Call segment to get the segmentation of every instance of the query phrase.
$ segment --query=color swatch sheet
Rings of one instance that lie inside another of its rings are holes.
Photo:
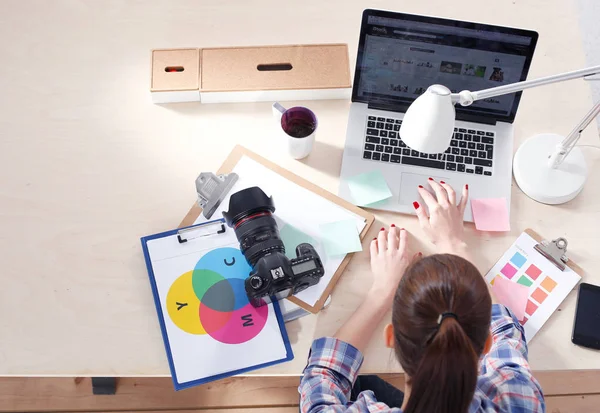
[[[291,258],[296,257],[295,249],[300,242],[308,242],[314,246],[321,259],[325,273],[319,282],[294,296],[313,307],[320,299],[347,253],[362,250],[359,235],[367,223],[364,218],[295,183],[248,157],[243,155],[233,170],[240,177],[219,206],[211,219],[222,218],[222,211],[228,211],[230,195],[246,188],[257,186],[263,190],[268,196],[272,196],[275,207],[274,216],[286,249],[286,255]],[[206,222],[205,217],[201,214],[195,223]]]
[[[525,316],[520,322],[524,326],[527,342],[531,340],[580,280],[581,278],[577,273],[567,266],[563,272],[533,248],[539,243],[526,233],[522,233],[510,248],[485,276],[486,281],[493,285],[500,277],[522,285],[530,289],[525,309]]]
[[[238,243],[233,230],[227,228],[225,233],[198,237],[180,244],[176,232],[171,235],[158,234],[146,238],[146,256],[151,282],[175,388],[180,389],[272,364],[289,360],[293,357],[279,308],[278,303],[255,307],[250,303],[245,292],[244,283],[251,269],[238,248]]]

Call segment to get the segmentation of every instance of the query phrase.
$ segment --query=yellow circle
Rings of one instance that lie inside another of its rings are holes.
[[[166,304],[168,313],[173,323],[183,330],[189,333],[201,335],[207,334],[201,323],[199,313],[200,301],[194,292],[192,281],[193,271],[189,271],[178,278],[174,281],[169,290],[167,295]]]

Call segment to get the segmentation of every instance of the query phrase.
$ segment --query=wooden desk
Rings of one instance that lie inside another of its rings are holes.
[[[151,105],[149,93],[150,49],[172,47],[347,42],[354,65],[362,9],[369,6],[536,29],[541,35],[531,71],[531,78],[584,67],[584,60],[573,2],[562,0],[496,0],[492,7],[480,1],[404,0],[370,2],[308,0],[297,6],[274,1],[179,2],[0,1],[0,282],[0,375],[131,376],[167,376],[169,372],[138,237],[176,227],[195,199],[194,180],[200,171],[216,170],[237,142],[336,193],[349,105],[346,101],[307,102],[320,118],[320,128],[314,153],[304,161],[293,161],[275,146],[270,103],[205,105],[196,104]],[[599,226],[600,152],[585,148],[591,174],[583,193],[570,204],[552,207],[534,203],[513,186],[511,233],[495,235],[467,232],[479,266],[485,272],[525,227],[532,226],[545,236],[567,236],[571,255],[589,272],[584,280],[600,284]],[[313,337],[333,333],[356,307],[369,282],[367,251],[355,256],[334,294],[331,307],[316,317],[308,317],[288,325],[297,359],[256,374],[300,374]],[[538,131],[566,133],[591,105],[588,85],[580,80],[525,91],[515,125],[517,144]],[[572,294],[530,345],[530,360],[535,370],[600,369],[600,355],[569,343],[576,294]],[[377,336],[366,353],[364,371],[400,371]],[[430,253],[414,217],[377,212],[379,223],[402,225],[410,230],[413,247]],[[597,134],[590,127],[581,143],[597,144]]]

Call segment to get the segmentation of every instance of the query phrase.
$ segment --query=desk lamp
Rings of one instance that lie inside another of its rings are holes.
[[[549,204],[560,204],[573,199],[582,189],[586,179],[586,165],[581,150],[575,146],[582,132],[600,112],[600,101],[586,115],[566,138],[555,134],[538,134],[526,140],[516,152],[513,163],[513,172],[516,182],[526,195],[539,202]],[[600,65],[589,68],[516,83],[473,92],[465,90],[458,93],[452,93],[447,87],[440,85],[432,85],[410,105],[404,117],[400,131],[401,138],[412,149],[426,153],[443,153],[448,147],[454,131],[455,115],[454,104],[459,103],[463,106],[468,106],[477,100],[508,94],[543,85],[599,74]]]

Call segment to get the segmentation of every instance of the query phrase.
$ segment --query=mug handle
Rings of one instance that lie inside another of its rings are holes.
[[[273,102],[272,109],[273,115],[276,119],[280,121],[282,116],[286,111],[287,109],[277,102],[275,102],[274,104]]]

